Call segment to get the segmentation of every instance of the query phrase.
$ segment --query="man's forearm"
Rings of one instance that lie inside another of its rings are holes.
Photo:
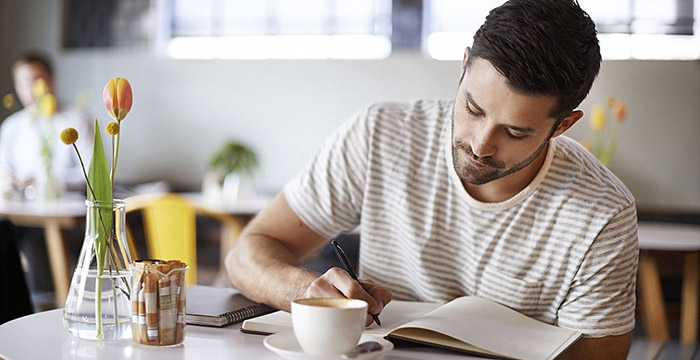
[[[264,235],[252,234],[243,232],[226,258],[226,268],[233,285],[246,296],[255,301],[267,304],[276,308],[288,311],[290,310],[290,301],[301,297],[308,286],[320,275],[302,268],[299,264],[299,260],[283,245],[277,241]]]

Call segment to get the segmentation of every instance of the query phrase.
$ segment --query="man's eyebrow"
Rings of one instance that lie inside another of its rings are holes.
[[[468,101],[475,109],[476,110],[481,113],[484,113],[483,109],[478,105],[476,103],[473,98],[471,94],[467,91],[466,93],[466,97]]]

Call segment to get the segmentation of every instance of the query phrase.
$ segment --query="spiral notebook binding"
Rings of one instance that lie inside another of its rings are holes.
[[[262,315],[267,313],[271,310],[267,305],[261,304],[257,304],[251,306],[233,311],[227,312],[221,315],[227,319],[226,325],[228,325],[236,323],[254,317]]]

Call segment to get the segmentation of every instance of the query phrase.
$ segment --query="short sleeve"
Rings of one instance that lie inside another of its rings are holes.
[[[636,209],[633,202],[612,217],[600,233],[589,249],[574,280],[566,298],[558,312],[558,325],[580,331],[589,337],[598,337],[623,334],[633,330],[635,323],[635,293],[638,258],[637,223]]]
[[[344,123],[326,140],[321,149],[302,171],[284,186],[284,195],[290,206],[307,225],[318,234],[328,239],[335,237],[340,232],[350,230],[359,225],[366,179],[369,139],[371,135],[371,122],[369,108],[357,113]]]

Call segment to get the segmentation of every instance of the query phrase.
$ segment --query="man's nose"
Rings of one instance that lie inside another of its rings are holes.
[[[495,143],[496,129],[493,127],[487,126],[483,126],[475,132],[471,142],[471,147],[474,154],[479,157],[486,157],[494,155],[496,151],[496,141]]]

